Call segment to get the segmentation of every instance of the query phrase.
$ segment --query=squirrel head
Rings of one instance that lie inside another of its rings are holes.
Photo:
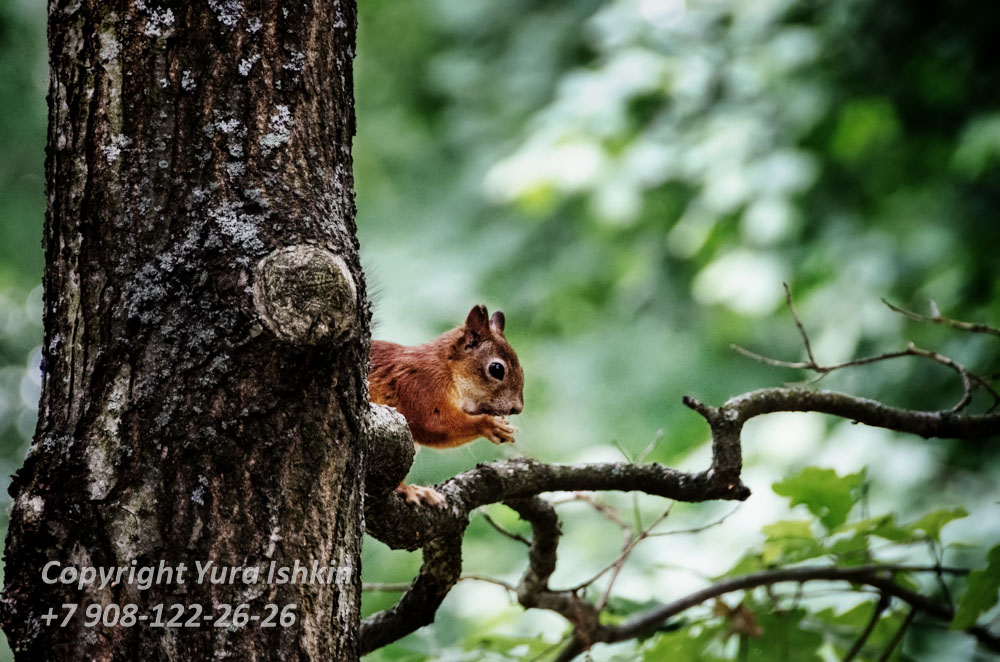
[[[523,410],[523,373],[516,354],[504,336],[505,316],[498,310],[489,318],[486,306],[478,305],[471,309],[451,350],[451,357],[454,361],[453,378],[459,395],[461,408],[468,414],[487,414],[502,416],[518,414]]]

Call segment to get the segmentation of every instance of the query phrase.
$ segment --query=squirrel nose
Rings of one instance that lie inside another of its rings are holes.
[[[523,404],[519,403],[513,406],[512,406],[509,412],[510,415],[514,415],[522,413],[523,408]]]

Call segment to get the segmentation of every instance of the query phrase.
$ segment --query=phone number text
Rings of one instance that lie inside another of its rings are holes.
[[[40,618],[46,626],[66,627],[78,612],[82,613],[84,627],[129,627],[143,625],[154,628],[190,628],[211,627],[240,628],[251,626],[265,628],[294,626],[297,619],[297,604],[278,605],[273,603],[266,604],[258,611],[253,611],[250,604],[218,604],[207,610],[200,604],[156,604],[144,611],[140,605],[131,603],[123,605],[114,603],[104,604],[92,603],[81,609],[77,603],[64,603],[60,611],[51,608]]]

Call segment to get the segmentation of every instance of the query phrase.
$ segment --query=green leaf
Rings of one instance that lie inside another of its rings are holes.
[[[761,558],[765,565],[782,565],[789,564],[823,555],[825,551],[816,539],[812,530],[812,522],[808,520],[784,520],[762,527],[762,532],[768,536],[761,551]]]
[[[968,513],[964,507],[960,507],[953,509],[945,509],[932,512],[925,515],[918,520],[906,526],[906,529],[913,531],[922,531],[930,538],[936,541],[940,540],[940,532],[944,525],[954,520],[966,517]]]
[[[974,625],[979,616],[997,604],[1000,592],[1000,543],[992,548],[988,554],[988,561],[986,569],[973,571],[969,575],[967,583],[967,589],[959,605],[951,625],[952,629],[965,629]]]
[[[643,647],[642,662],[661,662],[666,659],[678,662],[715,662],[721,658],[715,654],[715,649],[721,649],[721,642],[716,639],[721,628],[703,623],[694,633],[690,628],[683,631],[674,633],[666,633],[653,638]]]
[[[828,546],[829,553],[838,556],[846,556],[855,562],[859,563],[866,560],[868,547],[868,539],[866,535],[862,534],[839,539]]]
[[[762,527],[762,532],[771,539],[794,538],[803,538],[811,540],[815,540],[811,525],[811,521],[807,520],[783,520]]]
[[[854,522],[846,523],[836,528],[832,533],[854,532],[861,535],[873,535],[896,542],[910,541],[914,539],[913,533],[910,529],[902,527],[896,524],[894,514],[889,514],[872,517]]]
[[[849,628],[853,630],[860,630],[867,624],[870,619],[872,611],[872,602],[865,601],[857,604],[845,611],[839,612],[832,608],[823,609],[812,614],[813,618],[823,621],[828,624]]]
[[[741,575],[759,571],[764,569],[768,566],[764,561],[762,554],[756,551],[752,551],[745,555],[731,568],[725,573],[715,578],[718,579],[724,577]]]
[[[848,514],[858,499],[856,494],[864,479],[864,471],[840,477],[833,470],[814,467],[806,467],[798,475],[773,484],[772,488],[778,495],[788,497],[793,505],[803,504],[829,531],[845,523]]]
[[[754,612],[758,623],[764,632],[762,637],[748,637],[744,644],[747,648],[747,655],[745,659],[749,662],[772,662],[780,660],[794,660],[794,662],[822,662],[818,651],[823,644],[823,635],[804,626],[803,619],[808,615],[804,609],[795,609],[779,613],[774,611],[769,605],[754,606]]]

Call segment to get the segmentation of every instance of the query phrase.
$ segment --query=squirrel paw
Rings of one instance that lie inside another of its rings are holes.
[[[394,490],[401,495],[408,503],[419,506],[422,502],[433,506],[442,507],[446,505],[446,500],[444,496],[431,487],[426,487],[402,483]]]
[[[494,416],[489,418],[486,429],[482,435],[495,444],[511,443],[515,442],[514,433],[519,432],[519,428],[510,424],[504,417]]]

